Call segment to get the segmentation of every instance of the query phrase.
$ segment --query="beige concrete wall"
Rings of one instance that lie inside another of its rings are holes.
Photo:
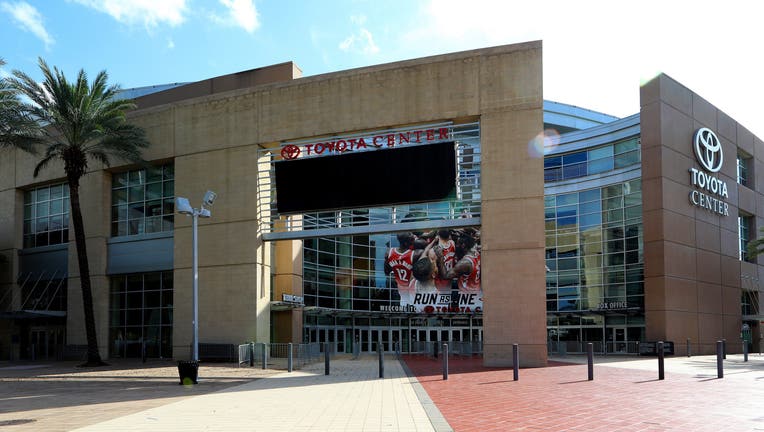
[[[267,307],[270,300],[270,254],[268,245],[263,244],[258,228],[256,206],[257,150],[251,146],[232,147],[175,157],[175,196],[189,197],[193,206],[198,207],[206,190],[213,190],[219,195],[211,210],[212,218],[200,218],[198,230],[199,299],[199,343],[239,343],[253,340],[260,342],[268,340],[269,321]],[[175,295],[174,300],[174,329],[173,334],[174,356],[181,358],[188,355],[192,328],[192,279],[193,242],[191,217],[177,215],[174,236]]]
[[[641,116],[645,261],[645,299],[647,340],[670,340],[684,347],[687,338],[691,339],[694,353],[714,353],[716,340],[726,338],[731,352],[740,352],[742,265],[758,285],[760,266],[738,260],[738,209],[761,216],[758,204],[764,202],[761,192],[764,184],[754,170],[756,188],[749,188],[736,184],[736,158],[739,148],[754,157],[754,166],[761,166],[764,149],[760,141],[742,126],[702,98],[666,75],[660,75],[641,88]],[[694,189],[690,180],[690,167],[700,168],[693,151],[693,135],[699,127],[706,127],[715,132],[722,144],[724,163],[717,177],[725,181],[729,188],[729,216],[721,216],[690,204],[689,193]],[[762,226],[760,216],[756,226]]]

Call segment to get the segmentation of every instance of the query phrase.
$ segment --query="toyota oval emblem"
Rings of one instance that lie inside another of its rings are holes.
[[[714,172],[718,172],[721,168],[723,161],[723,153],[720,141],[713,131],[707,128],[699,128],[694,135],[694,149],[696,157],[699,162],[707,171]]]
[[[295,145],[285,145],[281,150],[281,154],[282,158],[288,160],[295,159],[300,156],[301,151],[299,147]]]

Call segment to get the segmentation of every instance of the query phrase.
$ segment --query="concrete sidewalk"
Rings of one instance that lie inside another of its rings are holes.
[[[299,371],[278,374],[216,392],[192,397],[85,427],[77,430],[82,431],[232,431],[240,430],[283,431],[442,431],[451,429],[423,391],[414,378],[409,378],[400,363],[391,357],[385,358],[385,378],[380,380],[377,357],[365,357],[358,360],[336,359],[331,361],[331,375],[324,375],[324,362],[311,365]],[[206,385],[201,377],[199,386]]]

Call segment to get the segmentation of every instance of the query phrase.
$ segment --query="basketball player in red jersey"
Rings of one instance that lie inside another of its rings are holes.
[[[454,266],[456,261],[455,250],[455,242],[451,239],[450,230],[446,229],[439,230],[437,235],[438,241],[437,247],[442,257],[443,265],[445,272],[448,273]],[[444,294],[450,293],[452,286],[452,279],[447,277],[445,278],[436,277],[435,282],[439,293]]]
[[[439,278],[446,278],[446,273],[443,265],[442,256],[436,246],[438,240],[434,239],[428,244],[424,250],[415,249],[413,257],[414,259],[412,273],[414,277],[410,284],[413,293],[434,294],[438,292],[435,281]]]
[[[477,293],[481,290],[480,281],[480,253],[475,245],[475,239],[470,235],[465,234],[458,237],[455,244],[455,255],[458,260],[452,269],[448,272],[447,277],[452,278],[458,278],[458,289],[461,294],[468,294]]]
[[[396,234],[399,244],[398,248],[391,248],[387,255],[384,266],[385,274],[392,272],[397,284],[400,297],[400,305],[404,306],[413,304],[414,296],[414,291],[410,286],[412,278],[413,257],[414,251],[413,247],[415,238],[413,234],[409,232]]]

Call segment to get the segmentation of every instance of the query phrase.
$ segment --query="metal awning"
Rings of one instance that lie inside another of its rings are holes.
[[[21,310],[17,311],[8,311],[0,312],[0,319],[27,319],[42,318],[59,317],[63,318],[67,315],[66,311],[59,311],[37,310]]]
[[[631,316],[645,311],[638,307],[629,307],[631,308],[611,309],[591,309],[587,310],[565,311],[547,311],[547,314],[561,316],[570,315],[572,316],[593,315],[627,316]]]
[[[343,318],[398,318],[402,319],[411,318],[432,318],[459,319],[482,318],[482,312],[469,314],[461,313],[429,314],[422,312],[391,312],[369,311],[360,311],[326,308],[314,306],[304,307],[304,311],[307,315],[322,316],[329,316]]]
[[[270,307],[272,311],[280,311],[291,310],[304,307],[305,305],[301,303],[290,302],[278,301],[270,301]]]

